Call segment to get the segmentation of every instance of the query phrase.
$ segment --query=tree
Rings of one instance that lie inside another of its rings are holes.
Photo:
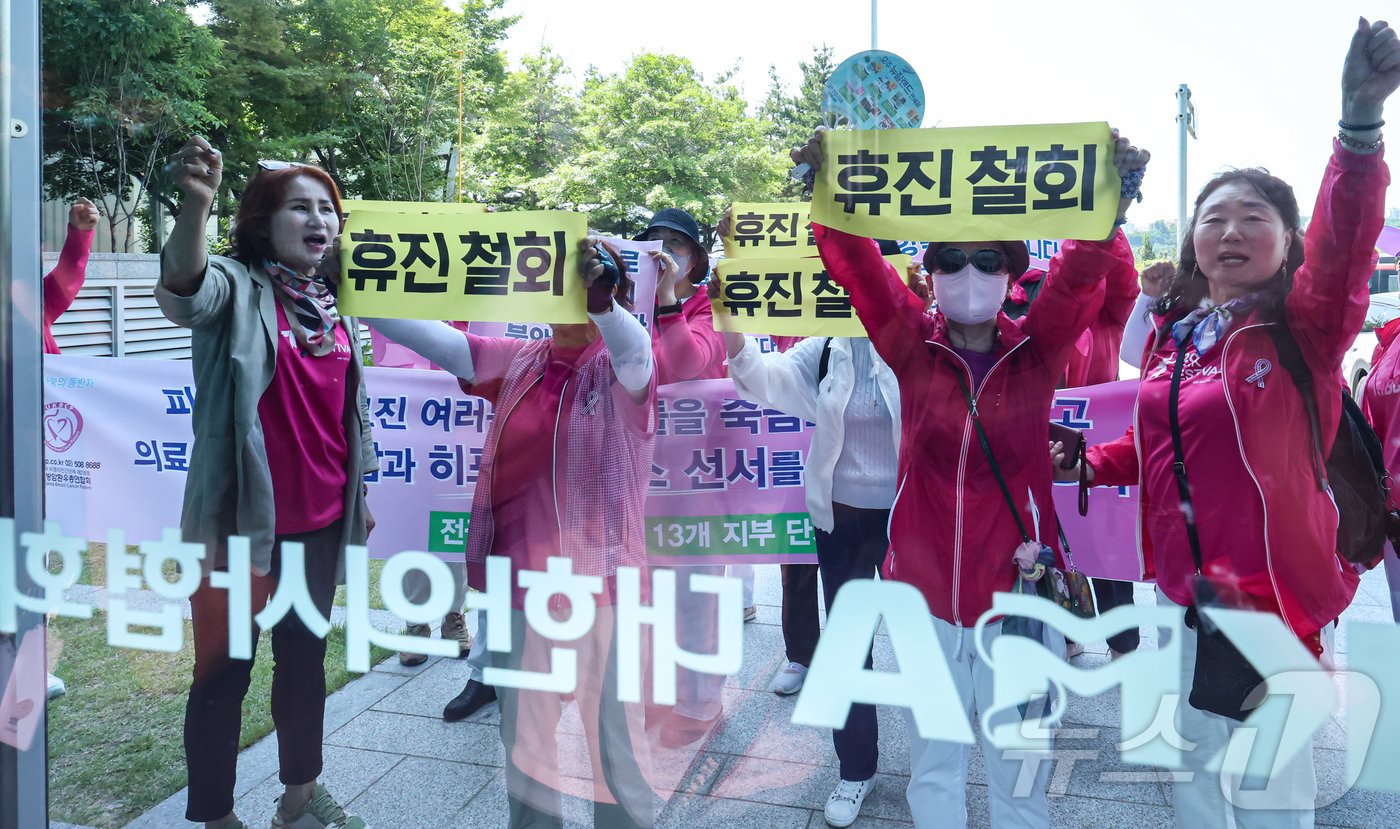
[[[744,100],[733,85],[708,86],[689,61],[677,56],[643,53],[635,56],[619,75],[591,74],[586,80],[579,117],[582,151],[540,183],[544,201],[555,206],[572,205],[589,211],[592,225],[608,233],[628,236],[643,228],[650,213],[667,206],[686,208],[703,225],[713,225],[730,200],[771,200],[780,192],[787,161],[775,153],[764,133],[763,122],[747,114]]]
[[[191,131],[213,125],[216,119],[203,102],[208,79],[219,64],[220,41],[189,17],[190,0],[149,0],[111,4],[103,0],[45,0],[43,6],[45,145],[44,181],[47,198],[69,200],[85,195],[104,204],[110,220],[109,239],[113,249],[132,250],[136,239],[135,218],[164,192],[163,161]]]
[[[767,96],[759,110],[759,115],[765,122],[766,133],[775,148],[785,150],[802,145],[810,136],[814,128],[822,123],[822,101],[825,85],[838,64],[833,61],[833,48],[825,44],[813,48],[812,60],[799,62],[801,80],[795,94],[789,95],[781,82],[775,66],[769,66],[770,87]]]
[[[496,17],[505,0],[464,0],[459,11],[450,10],[439,0],[305,0],[300,22],[293,34],[302,53],[317,56],[313,86],[321,91],[320,99],[303,108],[298,129],[319,161],[346,190],[373,199],[434,200],[443,197],[447,179],[447,159],[457,134],[458,79],[469,129],[478,129],[481,115],[504,78],[505,70],[500,44],[516,17]]]
[[[526,209],[539,209],[544,206],[541,191],[543,179],[575,152],[580,139],[577,123],[579,100],[562,82],[569,73],[561,58],[545,45],[538,54],[523,57],[521,68],[508,75],[470,155],[470,176],[483,201]]]
[[[1158,253],[1153,244],[1151,228],[1143,232],[1141,249],[1139,255],[1141,261],[1146,262],[1152,262],[1157,259]]]

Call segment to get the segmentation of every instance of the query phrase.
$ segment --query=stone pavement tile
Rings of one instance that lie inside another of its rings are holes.
[[[768,691],[737,691],[725,693],[725,720],[706,746],[709,751],[760,758],[803,761],[812,764],[830,765],[836,763],[830,730],[792,723],[791,718],[796,702],[795,697],[783,697]]]
[[[786,664],[785,648],[780,627],[772,625],[757,625],[750,623],[744,627],[742,663],[738,673],[725,678],[725,686],[766,692],[773,678]]]
[[[498,771],[461,810],[455,813],[445,825],[457,829],[496,829],[508,825],[509,808],[503,771]],[[591,802],[565,795],[561,798],[565,829],[580,829],[593,826]],[[397,829],[393,825],[379,829]]]
[[[698,795],[687,795],[673,799],[660,815],[656,825],[657,829],[699,829],[703,827],[722,827],[729,829],[806,829],[811,813],[804,809],[715,798]]]
[[[1318,781],[1318,792],[1316,820],[1319,825],[1350,827],[1391,827],[1400,823],[1400,793],[1381,792],[1346,788],[1346,758],[1343,752],[1321,749],[1313,751]]]
[[[1387,586],[1382,582],[1379,586],[1370,580],[1363,578],[1358,587],[1357,592],[1353,600],[1353,604],[1363,604],[1380,606],[1389,609],[1390,604]]]
[[[324,719],[324,733],[329,734],[342,726],[367,709],[373,707],[406,683],[408,679],[400,675],[371,671],[347,683],[327,698]]]
[[[877,765],[877,772],[908,775],[909,771],[909,744],[906,724],[902,708],[886,706],[877,706],[877,718],[879,737],[879,753]]]
[[[1055,757],[1048,790],[1054,795],[1079,796],[1164,806],[1168,803],[1162,785],[1157,781],[1158,769],[1123,762],[1118,747],[1120,732],[1117,728],[1081,729],[1087,731],[1098,730],[1095,736],[1063,736],[1072,733],[1071,729],[1064,730],[1055,742]]]
[[[877,710],[879,729],[879,758],[877,764],[877,773],[908,776],[910,772],[908,732],[902,708],[879,706]],[[986,773],[980,742],[975,742],[969,746],[968,759],[968,783],[981,785],[986,783]],[[978,732],[978,722],[974,716],[972,724],[975,736]]]
[[[348,805],[348,811],[361,816],[369,825],[390,829],[394,827],[412,827],[416,829],[456,829],[451,817],[462,808],[497,775],[497,770],[476,765],[410,757],[395,766]]]
[[[1134,829],[1174,829],[1173,812],[1169,807],[1085,797],[1050,798],[1051,829],[1083,829],[1087,827],[1130,827]]]
[[[913,824],[909,821],[901,821],[879,818],[868,815],[863,809],[861,814],[852,825],[852,829],[910,829]],[[825,821],[823,809],[811,811],[807,829],[830,829],[830,825]],[[969,827],[974,826],[969,820]]]
[[[432,665],[407,676],[395,675],[401,677],[401,685],[391,693],[386,695],[372,706],[375,710],[440,719],[444,708],[448,702],[463,690],[469,678],[469,670],[464,659],[442,659],[435,661]],[[498,705],[489,705],[467,721],[472,722],[482,721],[488,710],[493,712],[494,721],[499,722]],[[391,662],[397,663],[396,658],[391,658]]]
[[[839,780],[837,768],[747,757],[740,757],[726,768],[711,794],[722,798],[753,801],[807,809],[823,808],[829,795]],[[862,813],[877,817],[901,820],[910,820],[905,793],[908,777],[877,774],[875,788],[866,799]]]
[[[1389,608],[1375,605],[1359,604],[1352,604],[1343,615],[1342,620],[1336,633],[1336,647],[1339,652],[1345,653],[1349,650],[1348,641],[1349,637],[1350,623],[1369,623],[1389,625],[1394,625],[1394,620]]]
[[[782,604],[782,582],[780,565],[774,564],[761,564],[754,566],[754,602],[759,605],[767,605],[780,608]]]
[[[319,779],[342,805],[349,804],[402,760],[400,756],[378,752],[329,746],[324,747],[324,767]],[[282,793],[284,786],[275,775],[268,778],[236,801],[235,812],[249,826],[269,826],[275,810],[275,798]]]
[[[326,744],[405,755],[493,766],[503,766],[504,754],[497,727],[470,722],[446,723],[439,718],[427,718],[371,710],[363,713],[327,737]]]

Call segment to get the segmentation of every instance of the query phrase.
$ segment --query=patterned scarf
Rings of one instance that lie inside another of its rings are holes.
[[[334,331],[339,319],[335,292],[323,277],[313,274],[308,276],[298,274],[279,263],[264,261],[263,268],[277,286],[277,297],[288,317],[290,326],[300,348],[314,357],[324,356],[332,351],[335,342]]]
[[[1260,291],[1216,305],[1208,298],[1203,299],[1197,308],[1172,325],[1172,336],[1179,348],[1183,348],[1188,339],[1194,344],[1198,354],[1204,354],[1218,342],[1228,331],[1235,315],[1247,313],[1255,308],[1266,292]]]

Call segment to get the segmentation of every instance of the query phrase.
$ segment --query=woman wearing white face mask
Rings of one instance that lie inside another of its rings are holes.
[[[830,276],[848,290],[875,349],[898,378],[902,433],[884,577],[910,583],[921,591],[929,607],[940,647],[968,716],[992,702],[993,672],[977,655],[972,626],[991,605],[993,593],[1012,591],[1017,571],[1011,556],[1026,537],[1057,547],[1050,470],[1044,462],[1050,403],[1077,339],[1095,317],[1104,299],[1104,279],[1133,269],[1133,254],[1124,236],[1116,230],[1107,241],[1067,241],[1052,262],[1045,285],[1028,315],[1014,322],[1000,311],[1011,276],[1025,272],[1029,256],[1023,241],[935,243],[927,250],[923,265],[931,273],[938,309],[931,317],[900,274],[880,257],[876,242],[814,224],[818,248]],[[909,720],[911,775],[907,795],[916,827],[965,825],[966,745],[923,740]],[[1016,790],[1023,760],[1004,757],[984,742],[992,822],[995,827],[1049,827],[1045,789],[1050,763],[1038,763],[1029,796]],[[1137,194],[1148,155],[1118,137],[1114,160],[1125,183],[1118,219]],[[823,159],[820,128],[805,146],[792,152],[793,160],[819,168]],[[989,636],[1000,635],[999,622],[985,626]],[[982,433],[999,475],[983,448]]]

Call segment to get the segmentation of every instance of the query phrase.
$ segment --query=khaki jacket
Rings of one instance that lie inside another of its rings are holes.
[[[227,537],[234,534],[249,537],[253,571],[263,575],[271,570],[276,508],[258,408],[259,400],[274,375],[277,335],[276,300],[272,280],[263,273],[227,257],[211,256],[205,277],[194,296],[180,297],[159,284],[154,295],[168,320],[192,330],[192,357],[196,394],[193,418],[194,439],[184,497],[181,525],[184,541],[205,544],[204,573],[226,566]],[[370,426],[362,362],[352,358],[343,423],[348,445],[342,550],[336,579],[344,580],[343,544],[364,544],[366,536],[366,511],[362,483],[364,474],[378,468]],[[341,318],[353,346],[359,342],[356,320]]]

